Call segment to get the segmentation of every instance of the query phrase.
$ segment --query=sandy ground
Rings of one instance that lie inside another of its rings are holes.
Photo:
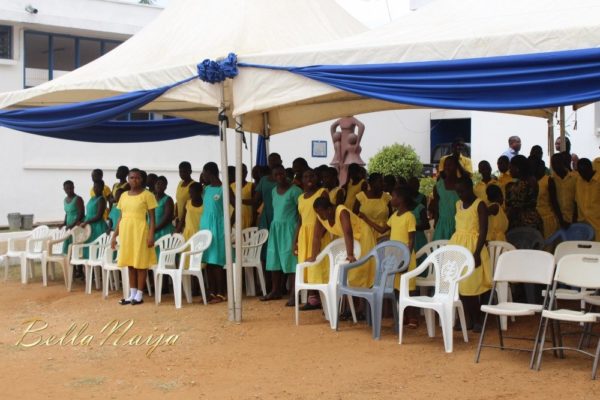
[[[20,285],[14,267],[9,281],[0,283],[0,398],[34,399],[38,398],[167,399],[216,398],[225,399],[336,399],[394,398],[531,399],[559,396],[571,399],[600,399],[600,381],[590,381],[591,361],[575,354],[568,354],[566,359],[556,359],[548,352],[540,373],[528,369],[528,353],[485,349],[480,365],[473,362],[478,335],[470,334],[470,343],[464,343],[456,334],[454,353],[445,354],[439,329],[436,338],[428,338],[423,323],[419,329],[406,331],[404,345],[399,345],[391,327],[391,320],[386,320],[381,341],[372,341],[367,325],[344,322],[338,332],[331,330],[319,311],[302,312],[300,327],[293,324],[293,309],[284,307],[284,301],[263,303],[251,298],[244,302],[244,324],[228,323],[226,304],[203,306],[196,297],[194,303],[176,311],[171,296],[166,296],[160,306],[155,306],[152,298],[146,297],[146,303],[139,306],[119,306],[117,292],[104,301],[99,290],[85,296],[82,282],[76,284],[72,293],[67,293],[60,279],[43,288],[39,276],[27,285]],[[149,345],[130,346],[132,341],[147,339],[150,334],[155,342],[162,333],[162,344],[172,335],[179,335],[174,345],[160,345],[148,358]],[[129,331],[111,335],[101,328],[115,320],[121,322],[134,321]],[[534,328],[533,320],[511,325],[513,332],[525,334]],[[41,320],[33,328],[48,324],[45,330],[23,336],[31,319]],[[61,345],[58,341],[74,322],[79,330],[87,323],[87,329],[74,339],[76,333],[67,334]],[[40,341],[40,337],[50,343],[27,347]],[[488,338],[496,340],[495,329]]]

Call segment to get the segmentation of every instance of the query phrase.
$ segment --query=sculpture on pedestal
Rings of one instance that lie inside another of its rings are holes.
[[[348,116],[339,119],[332,124],[330,130],[333,142],[334,150],[334,156],[330,164],[338,169],[340,185],[344,185],[347,180],[348,165],[355,163],[364,167],[365,163],[360,156],[362,149],[360,145],[365,129],[364,124],[352,116]],[[356,128],[358,128],[358,133],[355,133]]]

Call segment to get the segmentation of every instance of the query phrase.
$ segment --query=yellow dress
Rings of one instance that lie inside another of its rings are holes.
[[[103,190],[102,195],[105,199],[107,203],[108,204],[110,196],[111,196],[112,192],[110,188],[106,185],[105,185]],[[104,212],[103,217],[104,221],[108,219],[109,211],[108,207],[107,207]],[[93,186],[90,190],[90,198],[91,198],[95,196]]]
[[[456,230],[450,240],[450,244],[463,246],[473,253],[476,249],[479,235],[479,226],[478,207],[482,200],[476,199],[467,210],[462,208],[462,201],[457,201],[456,206],[457,210],[456,215]],[[492,286],[492,274],[491,265],[487,248],[483,246],[480,257],[481,259],[481,265],[476,267],[471,275],[463,280],[459,284],[459,289],[460,295],[467,296],[477,296],[490,290]]]
[[[489,205],[490,203],[488,200],[486,191],[488,186],[492,185],[496,185],[500,187],[500,184],[498,180],[494,178],[492,178],[487,184],[482,181],[478,182],[474,187],[474,192],[476,196],[487,204]]]
[[[342,211],[348,211],[353,233],[353,238],[359,242],[361,247],[361,257],[367,254],[375,247],[376,243],[375,239],[372,234],[370,227],[361,219],[344,206],[341,205],[336,207],[334,224],[330,225],[328,221],[324,220],[316,216],[323,226],[329,233],[338,238],[344,238],[344,235],[340,217]],[[369,261],[360,267],[354,269],[349,272],[348,280],[350,285],[356,287],[370,287],[373,285],[375,268],[374,261]]]
[[[416,233],[416,219],[410,210],[400,215],[395,211],[386,223],[390,228],[390,240],[397,241],[409,246],[409,233]],[[414,249],[411,253],[410,261],[408,270],[411,271],[416,268],[416,259]],[[400,274],[397,274],[394,280],[394,287],[399,289],[400,285]],[[409,283],[409,290],[416,290],[416,279],[411,279]]]
[[[121,210],[121,220],[119,226],[120,248],[118,259],[118,267],[125,267],[130,266],[138,269],[146,269],[156,264],[156,253],[154,248],[148,248],[147,243],[149,235],[149,227],[146,219],[148,211],[157,208],[157,203],[153,194],[147,190],[142,191],[139,195],[131,196],[126,192],[122,194],[117,207]]]
[[[340,190],[342,190],[341,188],[337,187],[329,191],[329,196],[330,202],[334,205],[338,205],[336,204],[337,200],[337,196]]]
[[[199,231],[200,223],[201,218],[203,210],[203,206],[202,205],[198,207],[194,206],[193,205],[191,200],[188,200],[185,207],[186,215],[184,229],[182,233],[186,241],[190,239],[195,233]]]
[[[127,185],[129,183],[125,182],[123,183],[117,182],[113,185],[113,187],[111,192],[114,199],[115,197],[116,199],[116,194],[118,189],[124,189]]]
[[[175,202],[176,200],[175,215],[176,220],[181,217],[188,200],[190,200],[189,187],[194,181],[192,180],[188,185],[184,186],[184,182],[182,181],[179,182],[176,191]]]
[[[319,189],[310,198],[305,198],[303,194],[298,197],[298,210],[302,223],[298,232],[298,262],[301,263],[311,256],[313,243],[315,226],[317,221],[317,215],[313,207],[315,200],[322,196],[326,189]],[[325,259],[321,263],[306,270],[306,274],[305,278],[307,283],[326,283],[329,279],[329,260]],[[331,242],[331,234],[325,233],[321,240],[321,250]]]
[[[252,205],[242,205],[242,229],[248,228],[252,226],[252,215],[253,209]],[[252,200],[252,182],[247,182],[242,189],[242,201],[247,200]],[[234,181],[230,186],[235,196],[236,183]]]
[[[552,178],[555,184],[558,203],[564,220],[569,223],[573,222],[573,216],[575,208],[575,199],[576,185],[578,181],[578,175],[576,172],[570,171],[565,177],[564,179],[556,174],[552,174]]]
[[[364,214],[368,218],[379,226],[384,226],[387,224],[389,217],[389,204],[391,200],[391,195],[385,191],[380,198],[370,199],[365,192],[362,191],[356,195],[356,199],[360,204],[359,212]],[[376,240],[385,235],[378,232],[372,228],[371,229]]]
[[[600,177],[597,171],[589,182],[580,177],[577,178],[576,191],[576,197],[579,221],[588,223],[595,229],[595,240],[600,242]]]
[[[499,212],[495,215],[489,215],[488,220],[488,232],[486,240],[489,241],[506,241],[506,231],[508,230],[509,222],[507,217],[501,205],[497,203],[491,203],[490,206],[495,204],[499,206]]]
[[[559,223],[552,208],[549,189],[549,176],[543,176],[538,182],[539,192],[538,190],[537,205],[537,210],[541,217],[543,222],[544,236],[545,240],[548,238],[559,229]]]
[[[353,185],[351,180],[348,181],[347,189],[346,198],[344,202],[344,206],[350,210],[351,212],[355,202],[357,194],[362,191],[362,187],[365,183],[364,179]]]
[[[471,159],[461,154],[459,160],[459,162],[462,168],[466,171],[472,174],[473,174],[473,170],[472,163]],[[450,155],[446,155],[441,158],[439,163],[438,170],[441,173],[444,169],[444,163],[447,158],[451,156]],[[460,177],[461,176],[460,172],[456,171],[458,172],[458,177]]]

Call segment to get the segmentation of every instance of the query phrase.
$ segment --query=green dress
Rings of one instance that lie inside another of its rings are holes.
[[[91,234],[86,243],[91,243],[107,231],[108,227],[104,219],[101,219],[95,222],[89,224],[91,230]],[[83,222],[87,222],[92,219],[97,215],[98,207],[98,201],[104,197],[97,197],[93,196],[88,202],[86,206],[86,216]],[[84,249],[84,258],[88,258],[88,249]]]
[[[295,231],[298,223],[298,197],[302,194],[302,190],[293,184],[284,194],[278,194],[276,186],[272,192],[273,218],[270,228],[266,259],[267,260],[266,267],[267,271],[282,271],[287,274],[295,272],[297,262],[297,258],[293,253]]]
[[[64,209],[66,216],[66,225],[68,226],[75,223],[77,220],[78,215],[77,202],[79,196],[75,196],[70,203],[66,201],[65,197],[64,204]],[[63,254],[68,254],[68,249],[72,242],[71,236],[63,242]]]
[[[415,234],[415,239],[414,250],[416,254],[421,248],[427,244],[427,239],[425,233],[421,230],[417,230]],[[421,214],[425,207],[422,203],[418,203],[411,213],[415,216],[417,226],[422,223],[421,218]]]
[[[203,213],[200,222],[200,230],[209,230],[212,234],[212,240],[208,249],[203,253],[202,260],[205,263],[220,266],[224,266],[226,262],[225,257],[225,243],[223,199],[223,186],[205,186],[203,196]]]
[[[256,189],[257,192],[261,193],[263,203],[263,207],[258,224],[259,229],[265,229],[269,230],[271,223],[273,219],[274,209],[273,211],[272,197],[273,189],[277,186],[276,182],[271,180],[268,176],[264,176],[260,181]]]
[[[155,210],[155,224],[158,224],[162,219],[164,215],[165,211],[166,204],[170,196],[164,195],[161,199],[157,201],[157,206]],[[172,223],[166,224],[166,226],[159,230],[155,230],[154,237],[155,241],[163,236],[174,233],[174,227]],[[158,258],[161,250],[157,247],[155,249],[158,260]]]
[[[443,178],[436,183],[436,190],[439,197],[438,208],[438,219],[433,236],[433,240],[449,240],[455,232],[455,224],[456,204],[459,198],[455,190],[446,190]]]
[[[119,219],[120,219],[121,213],[120,209],[116,206],[118,205],[114,203],[109,213],[109,219],[111,222],[111,230],[114,231],[116,230]]]

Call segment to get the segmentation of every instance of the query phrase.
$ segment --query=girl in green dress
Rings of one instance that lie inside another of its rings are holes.
[[[167,177],[161,176],[156,179],[154,187],[156,202],[157,200],[157,207],[155,210],[156,225],[154,237],[155,241],[164,236],[173,233],[174,229],[173,223],[174,211],[174,202],[172,198],[165,193],[168,184]],[[159,247],[156,248],[157,260],[159,256]]]
[[[201,177],[205,186],[203,196],[204,201],[203,206],[203,213],[200,222],[200,230],[209,230],[212,234],[212,240],[209,248],[204,251],[202,261],[207,264],[207,273],[210,304],[219,303],[226,300],[227,289],[226,286],[226,275],[224,267],[226,263],[225,250],[225,234],[230,234],[224,229],[223,184],[219,177],[219,170],[217,164],[213,162],[209,162],[204,166]],[[235,200],[233,194],[230,189],[230,204],[233,205]]]
[[[66,195],[63,203],[64,207],[65,215],[63,226],[68,230],[72,229],[82,221],[84,217],[84,204],[83,199],[74,193],[74,184],[72,181],[68,180],[63,183],[63,189]],[[68,249],[73,240],[70,237],[63,242],[63,254],[68,254]]]
[[[455,231],[455,224],[456,204],[459,198],[455,189],[458,178],[458,163],[456,157],[450,156],[444,160],[444,165],[443,176],[439,179],[434,188],[432,206],[435,222],[435,228],[433,240],[449,240]]]
[[[273,178],[278,183],[272,192],[273,216],[269,233],[266,262],[266,269],[271,272],[272,283],[271,291],[268,295],[261,298],[262,301],[276,300],[282,297],[281,291],[283,274],[287,275],[290,297],[286,305],[295,306],[294,297],[295,269],[297,262],[297,258],[294,253],[295,234],[298,222],[298,198],[303,192],[298,186],[292,185],[286,177],[285,169],[281,166],[276,166],[272,171]]]
[[[107,206],[107,202],[103,195],[104,185],[104,181],[100,180],[100,181],[95,182],[93,187],[94,195],[88,202],[86,206],[86,216],[83,223],[79,226],[84,227],[89,224],[91,230],[91,234],[86,243],[91,243],[107,231],[107,225],[104,219],[104,214]],[[87,258],[89,254],[87,247],[83,252],[84,258]]]

